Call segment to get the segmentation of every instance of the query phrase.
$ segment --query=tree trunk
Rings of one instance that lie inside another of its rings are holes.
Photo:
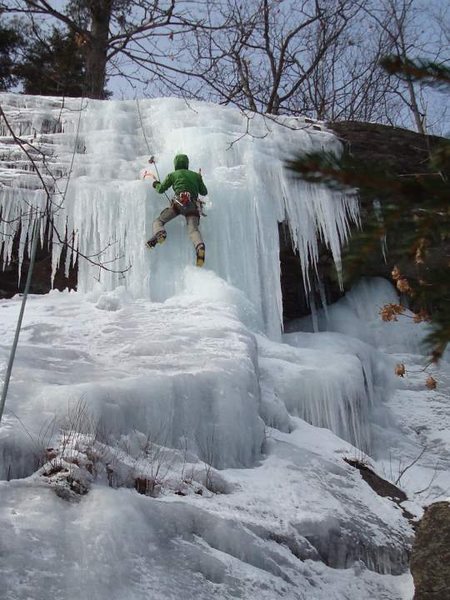
[[[107,57],[109,37],[109,30],[112,8],[112,0],[93,0],[90,5],[91,29],[88,35],[88,42],[85,49],[86,55],[86,96],[90,98],[99,99],[104,99],[106,96],[105,90]]]
[[[427,133],[424,123],[424,115],[421,114],[418,104],[414,84],[409,76],[407,82],[408,91],[410,99],[410,107],[413,114],[417,130],[419,134],[426,135]]]

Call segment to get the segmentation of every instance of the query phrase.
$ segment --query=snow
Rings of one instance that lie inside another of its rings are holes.
[[[284,399],[288,411],[315,425],[328,428],[361,449],[368,451],[372,449],[371,432],[369,424],[374,421],[376,410],[382,406],[382,395],[389,390],[389,381],[392,379],[388,361],[371,347],[349,336],[327,333],[310,334],[306,333],[297,334],[291,333],[284,336],[285,344],[274,344],[260,337],[260,357],[259,364],[263,376],[270,386],[272,395]]]
[[[63,207],[56,215],[58,227],[75,228],[80,252],[91,257],[110,244],[102,259],[120,258],[111,267],[124,273],[106,272],[81,259],[79,291],[29,297],[0,434],[0,586],[8,600],[92,598],[96,600],[185,599],[411,600],[414,592],[407,562],[414,530],[395,501],[378,496],[345,459],[360,461],[403,488],[409,499],[401,505],[419,518],[423,505],[448,496],[450,465],[448,362],[433,370],[439,388],[425,389],[421,345],[426,330],[406,319],[384,324],[377,313],[383,304],[398,300],[394,288],[382,280],[363,280],[339,302],[316,314],[320,332],[313,332],[308,318],[293,324],[294,330],[281,334],[278,221],[287,219],[302,259],[305,280],[317,257],[318,236],[327,242],[338,265],[349,222],[358,218],[355,200],[290,181],[281,160],[297,149],[340,149],[330,132],[313,129],[301,119],[289,121],[290,128],[214,105],[168,99],[139,102],[144,124],[161,173],[168,173],[175,152],[189,153],[193,169],[201,166],[210,194],[201,228],[208,248],[205,268],[193,268],[193,254],[181,218],[168,225],[168,241],[150,253],[144,246],[153,219],[167,202],[137,177],[149,158],[135,102],[95,101],[65,100],[3,94],[1,102],[14,125],[49,154],[48,169],[62,177],[56,182],[44,171]],[[8,220],[44,200],[37,181],[4,131],[0,141],[3,159],[1,207]],[[0,301],[0,377],[5,372],[21,298]],[[403,380],[392,375],[397,361],[408,366]]]
[[[100,295],[96,302],[81,302],[77,294],[51,294],[52,302],[42,305],[39,298],[30,299],[29,310],[36,304],[34,320],[24,325],[15,373],[15,388],[27,387],[31,369],[35,369],[33,397],[24,394],[19,400],[17,408],[24,428],[37,438],[48,426],[48,422],[71,412],[82,398],[100,428],[115,437],[138,429],[155,442],[177,448],[186,439],[189,448],[205,460],[214,452],[211,462],[216,466],[250,466],[259,456],[264,433],[263,423],[258,414],[259,389],[256,374],[256,346],[254,338],[238,318],[238,309],[230,303],[213,301],[217,290],[212,286],[212,300],[189,294],[189,283],[187,291],[161,305],[142,300],[131,301],[122,288]],[[7,303],[3,312],[4,320],[12,323],[17,310],[18,300]],[[186,270],[206,285],[219,278],[211,273],[196,273],[192,267]],[[226,300],[228,285],[223,281],[216,281]],[[8,346],[12,341],[13,327],[3,337]]]

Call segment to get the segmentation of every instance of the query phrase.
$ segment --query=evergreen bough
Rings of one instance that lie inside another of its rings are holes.
[[[442,139],[441,143],[429,151],[429,161],[422,173],[398,174],[390,164],[367,164],[345,152],[341,158],[329,153],[311,153],[287,162],[288,166],[296,176],[313,183],[324,183],[333,188],[348,191],[358,191],[363,215],[362,229],[353,232],[350,242],[344,253],[344,269],[347,279],[353,279],[372,271],[374,255],[381,257],[381,246],[385,243],[387,260],[391,268],[391,275],[399,292],[409,299],[408,305],[415,313],[414,321],[431,321],[433,328],[426,340],[432,361],[436,363],[441,357],[450,339],[450,198],[449,190],[450,164],[450,140]],[[450,68],[428,62],[386,58],[381,63],[393,76],[408,77],[447,92],[450,88]],[[385,321],[394,320],[405,310],[399,305],[389,305],[381,309],[381,316]]]

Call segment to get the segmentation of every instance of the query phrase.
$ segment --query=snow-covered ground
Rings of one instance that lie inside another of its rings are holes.
[[[420,347],[424,327],[406,319],[393,324],[380,322],[379,307],[396,297],[392,286],[383,280],[364,281],[318,318],[321,333],[312,333],[307,319],[295,324],[295,330],[281,336],[277,220],[287,214],[304,260],[314,261],[315,237],[322,232],[339,261],[339,238],[345,237],[347,219],[357,218],[352,201],[289,185],[276,158],[280,148],[335,146],[331,134],[302,127],[266,135],[247,138],[226,149],[248,125],[238,113],[217,107],[170,100],[143,102],[141,108],[149,139],[160,145],[161,171],[167,172],[173,152],[184,150],[203,166],[212,201],[202,225],[207,244],[207,266],[202,270],[192,267],[192,253],[181,221],[168,225],[169,241],[147,256],[144,244],[152,220],[164,204],[137,175],[146,150],[133,102],[94,103],[79,122],[84,148],[74,163],[64,214],[78,231],[81,251],[93,254],[114,234],[123,265],[133,264],[125,276],[106,274],[82,264],[79,293],[57,292],[29,298],[0,433],[0,588],[6,600],[70,600],[82,597],[94,600],[187,599],[412,600],[413,586],[407,561],[414,530],[401,508],[389,498],[378,496],[346,460],[363,462],[408,493],[402,506],[418,517],[423,505],[450,495],[449,390],[448,361],[432,371],[439,387],[427,390]],[[11,115],[20,123],[30,114],[30,124],[60,109],[57,100],[5,97]],[[5,372],[21,298],[0,301],[0,375]],[[60,137],[52,168],[68,168],[73,134],[53,134]],[[2,199],[10,217],[18,198],[30,200],[30,188],[16,183]],[[78,114],[73,100],[72,115],[63,113],[75,133]],[[396,378],[393,370],[398,361],[406,364],[406,377]]]

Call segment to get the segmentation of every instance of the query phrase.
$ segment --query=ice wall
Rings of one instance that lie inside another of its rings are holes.
[[[415,327],[410,327],[410,317],[414,315],[406,309],[405,315],[396,321],[382,322],[379,311],[387,304],[399,302],[398,294],[394,286],[388,281],[382,278],[366,278],[360,280],[343,298],[325,310],[318,310],[315,327],[310,317],[294,320],[286,328],[289,332],[298,331],[304,332],[323,331],[335,331],[359,339],[388,353],[401,353],[406,351],[412,353],[419,354],[426,351],[425,338],[430,332],[430,325],[423,323],[415,323]],[[307,339],[306,335],[300,334],[303,340]],[[290,343],[288,335],[285,339]]]
[[[318,256],[318,237],[329,246],[338,265],[340,260],[340,247],[348,232],[349,221],[358,219],[356,200],[291,179],[282,162],[298,153],[324,149],[339,152],[339,144],[331,133],[315,128],[301,119],[284,119],[281,124],[269,119],[206,103],[169,99],[133,101],[87,101],[2,94],[1,102],[10,124],[26,143],[27,156],[13,141],[4,124],[0,141],[2,161],[0,171],[2,216],[11,222],[34,206],[43,207],[45,202],[44,186],[51,191],[56,225],[59,231],[75,231],[75,244],[89,260],[81,260],[79,268],[79,290],[89,291],[97,279],[106,291],[124,284],[134,296],[162,301],[179,292],[185,265],[193,263],[193,253],[182,218],[168,224],[168,243],[149,253],[144,244],[151,234],[151,222],[168,203],[166,198],[154,192],[149,181],[139,177],[150,155],[155,155],[161,178],[172,169],[173,156],[182,151],[190,156],[192,169],[201,168],[208,189],[207,216],[200,222],[207,248],[207,267],[243,291],[257,309],[264,330],[272,337],[280,337],[282,314],[279,259],[278,221],[289,220],[293,240],[299,251],[305,280],[310,266],[314,266]],[[0,235],[6,242],[6,257],[11,253],[10,225],[3,223]],[[30,155],[41,169],[42,181],[30,167]],[[95,265],[100,261],[112,270],[106,272]],[[22,248],[27,236],[27,227],[22,230]]]

